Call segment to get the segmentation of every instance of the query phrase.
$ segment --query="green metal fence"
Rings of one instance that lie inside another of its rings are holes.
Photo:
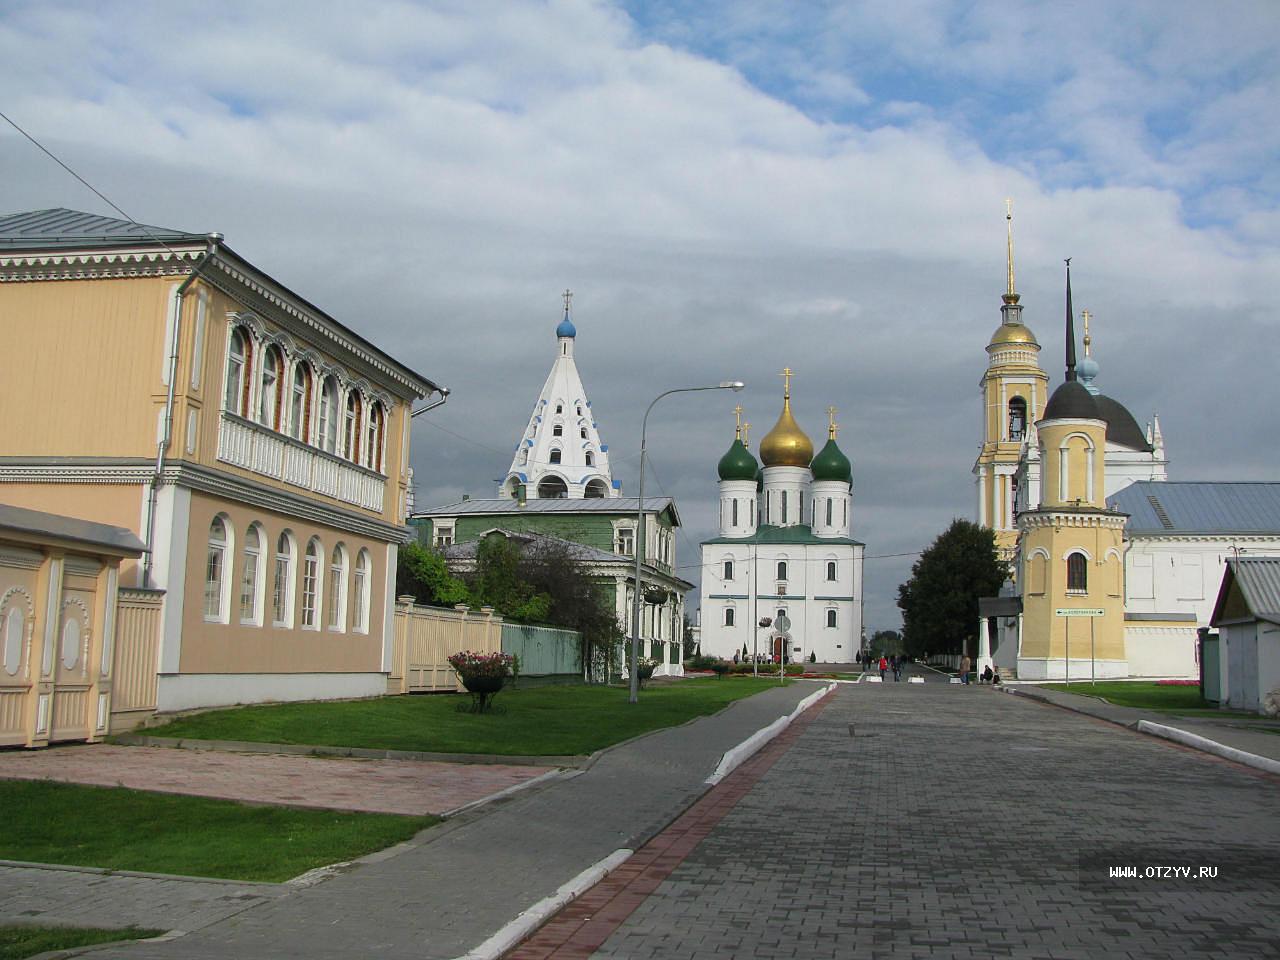
[[[502,623],[501,652],[518,656],[521,681],[556,678],[566,681],[581,680],[582,672],[579,657],[580,635],[577,631],[512,623]]]

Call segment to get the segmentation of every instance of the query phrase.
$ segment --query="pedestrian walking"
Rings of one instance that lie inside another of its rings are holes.
[[[885,673],[889,666],[888,661],[882,653],[878,665],[881,680],[884,680]]]
[[[964,654],[961,659],[959,670],[962,684],[968,685],[969,681],[969,674],[971,667],[971,661],[968,655]]]
[[[892,666],[895,682],[900,682],[903,663],[903,658],[899,655],[895,655],[892,662]]]

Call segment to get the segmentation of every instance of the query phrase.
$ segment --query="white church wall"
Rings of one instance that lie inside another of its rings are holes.
[[[1129,675],[1135,677],[1178,678],[1191,679],[1199,676],[1199,668],[1196,657],[1197,637],[1194,623],[1184,628],[1176,627],[1146,627],[1139,625],[1125,625],[1125,651],[1129,666]]]

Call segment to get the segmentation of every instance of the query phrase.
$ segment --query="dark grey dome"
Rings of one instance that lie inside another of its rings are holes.
[[[1095,403],[1095,398],[1079,381],[1069,380],[1060,385],[1054,392],[1044,410],[1042,416],[1045,420],[1068,419],[1089,419],[1100,420],[1105,419]]]
[[[1144,432],[1130,412],[1120,402],[1100,394],[1093,398],[1100,417],[1107,422],[1106,440],[1136,451],[1151,452],[1154,448],[1147,440]]]

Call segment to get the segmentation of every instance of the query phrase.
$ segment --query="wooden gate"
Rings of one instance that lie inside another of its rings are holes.
[[[502,619],[489,608],[473,614],[465,604],[449,609],[414,605],[411,598],[401,598],[396,607],[394,618],[394,638],[392,670],[388,680],[388,693],[453,692],[462,689],[456,674],[446,659],[452,654],[464,651],[487,653],[501,652]]]

